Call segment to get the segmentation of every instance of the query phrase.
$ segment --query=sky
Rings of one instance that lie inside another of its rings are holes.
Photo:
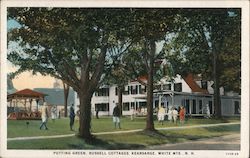
[[[33,75],[32,74],[32,73],[27,71],[22,73],[17,76],[12,80],[15,89],[16,88],[18,90],[26,89],[27,88],[31,89],[38,88],[53,88],[53,83],[54,85],[55,79],[53,77],[49,76],[42,76],[41,74]],[[11,64],[12,63],[7,62],[8,67],[7,68],[7,73],[14,72],[18,69]]]
[[[13,82],[14,87],[18,90],[26,89],[27,88],[31,89],[38,88],[53,88],[53,84],[55,81],[55,79],[49,76],[43,76],[39,74],[35,75],[32,75],[32,73],[27,71],[28,72],[24,72],[19,75],[12,80]],[[9,29],[17,27],[19,27],[19,25],[16,21],[12,20],[9,20],[7,24],[8,25],[7,28]],[[7,62],[7,73],[13,72],[17,70],[17,67],[16,67],[9,62]]]

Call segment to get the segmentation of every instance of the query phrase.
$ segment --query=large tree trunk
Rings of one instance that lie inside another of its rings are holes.
[[[213,99],[215,111],[215,115],[217,118],[221,118],[222,114],[221,116],[221,104],[220,97],[219,82],[218,65],[218,53],[214,47],[213,50],[213,78],[214,84],[213,89],[214,87],[214,92]]]
[[[78,93],[80,101],[80,106],[79,129],[79,135],[82,139],[83,138],[88,141],[89,140],[91,140],[93,138],[90,131],[91,127],[91,100],[93,93],[84,93],[84,91]]]
[[[81,76],[80,80],[81,84],[78,86],[79,90],[76,90],[79,96],[80,101],[80,105],[79,130],[79,137],[80,137],[84,139],[88,142],[92,142],[91,141],[93,138],[90,131],[91,129],[91,101],[94,91],[98,88],[98,84],[103,73],[105,61],[105,58],[107,50],[106,46],[101,48],[101,53],[96,64],[94,73],[90,73],[90,63],[91,63],[87,56],[84,56],[82,59],[81,72]],[[86,63],[88,64],[83,64]]]
[[[120,112],[122,116],[123,104],[122,106],[123,103],[122,99],[123,101],[123,95],[122,95],[124,88],[124,86],[118,86],[118,90],[117,88],[118,92],[118,104],[120,111]]]
[[[154,41],[150,41],[150,51],[149,60],[148,73],[147,90],[147,111],[146,126],[146,130],[151,130],[151,131],[155,130],[154,126],[153,117],[153,82],[154,66],[154,57],[156,46]]]
[[[68,100],[69,90],[69,86],[65,83],[63,83],[64,91],[64,117],[67,117],[67,110],[68,104],[67,106]]]

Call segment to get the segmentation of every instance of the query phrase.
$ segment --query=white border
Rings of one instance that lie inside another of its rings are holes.
[[[78,0],[73,1],[71,0],[42,0],[38,1],[34,0],[2,0],[1,3],[1,81],[1,94],[0,98],[1,102],[1,122],[0,126],[1,130],[0,132],[1,150],[0,154],[4,157],[72,157],[74,156],[61,155],[54,155],[53,152],[59,151],[57,152],[68,151],[66,150],[7,150],[6,142],[7,132],[6,116],[7,110],[6,106],[7,104],[6,100],[7,96],[7,79],[6,70],[7,66],[6,62],[7,42],[7,16],[6,11],[7,7],[78,7],[128,7],[169,8],[179,8],[183,7],[188,8],[220,8],[233,7],[242,8],[242,55],[242,63],[241,67],[242,71],[242,91],[241,102],[242,106],[241,117],[241,149],[238,156],[227,156],[224,154],[228,151],[220,150],[206,150],[195,150],[193,156],[198,158],[203,157],[224,157],[234,158],[235,157],[242,157],[244,158],[249,156],[249,86],[249,16],[249,1],[161,1],[159,0],[155,1],[113,0],[95,0],[97,1],[86,0],[82,1]],[[85,157],[142,157],[144,158],[153,156],[150,155],[134,155],[127,156],[117,155],[91,156],[89,155]],[[189,157],[187,156],[181,156],[165,155],[161,157]],[[73,157],[83,157],[83,155],[75,156]],[[175,152],[172,150],[166,150],[170,152]],[[67,150],[72,153],[74,150]],[[110,150],[104,152],[108,152],[113,150]],[[132,152],[128,150],[122,150],[126,151]],[[84,150],[87,152],[90,150]]]
[[[249,1],[247,6],[247,4],[243,7],[242,8],[242,31],[241,29],[242,40],[241,47],[242,45],[241,62],[241,79],[242,77],[241,84],[241,105],[242,109],[241,118],[241,147],[242,153],[246,154],[247,157],[249,157],[249,109],[249,58],[249,52],[250,54],[249,47],[250,49],[249,42],[249,33],[250,35],[249,28]]]
[[[1,143],[1,154],[0,158],[4,153],[4,150],[2,150],[6,148],[6,143],[3,143],[7,141],[7,130],[4,129],[7,129],[6,121],[7,115],[7,107],[3,105],[7,105],[7,75],[4,74],[8,74],[6,72],[6,66],[7,52],[6,54],[7,47],[7,43],[6,37],[7,33],[5,29],[7,25],[6,26],[7,21],[5,17],[8,17],[3,15],[6,8],[2,6],[2,3],[4,2],[1,2],[1,42],[1,50],[0,54],[1,64],[1,92],[0,96],[1,106],[0,105],[1,111],[1,115],[0,113],[1,121],[0,125],[1,133],[0,139]]]

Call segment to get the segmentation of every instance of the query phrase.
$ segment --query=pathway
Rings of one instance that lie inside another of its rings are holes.
[[[160,145],[150,146],[146,149],[159,150],[240,150],[240,134],[230,134],[232,135],[228,135],[217,137],[200,139],[195,141],[188,141],[181,143],[166,144]]]
[[[229,125],[240,124],[240,122],[234,122],[232,123],[224,123],[212,124],[200,125],[184,126],[172,127],[158,128],[155,129],[159,130],[176,130],[187,129],[196,128],[209,127],[222,126]],[[11,138],[7,138],[7,141],[18,140],[25,140],[42,139],[56,138],[71,137],[75,135],[76,134],[64,134],[66,135],[61,135],[43,136],[25,137],[19,137]],[[109,132],[105,132],[91,133],[94,135],[102,135],[113,134],[130,133],[139,132],[144,130],[142,129],[135,129],[135,130],[117,131]]]

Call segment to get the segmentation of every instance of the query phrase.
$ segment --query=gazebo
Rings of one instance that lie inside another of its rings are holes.
[[[8,95],[7,98],[8,102],[10,103],[10,107],[18,107],[18,104],[16,103],[23,103],[25,109],[20,112],[15,111],[9,115],[9,118],[17,119],[21,117],[21,118],[25,118],[38,117],[39,112],[38,111],[38,102],[40,101],[44,101],[44,99],[46,95],[42,93],[28,89],[25,89],[18,91],[14,93]],[[36,107],[36,112],[32,112],[32,102],[35,101],[36,101],[37,109]],[[27,110],[27,102],[29,103],[29,107]]]

